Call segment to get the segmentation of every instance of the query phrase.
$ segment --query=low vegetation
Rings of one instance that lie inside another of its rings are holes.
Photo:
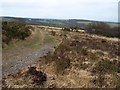
[[[13,21],[9,22],[2,22],[2,39],[3,45],[6,44],[10,44],[8,43],[14,39],[23,40],[27,37],[31,35],[31,27],[26,25],[25,23],[15,22],[11,22]]]
[[[66,33],[66,36],[64,36],[64,31],[62,31],[60,35],[63,39],[60,45],[56,47],[54,53],[48,53],[48,55],[40,58],[40,59],[37,64],[34,65],[26,70],[22,70],[20,73],[15,75],[14,77],[11,75],[5,79],[3,79],[4,83],[4,87],[8,87],[8,85],[12,87],[18,87],[22,86],[20,82],[23,82],[22,85],[24,87],[28,87],[57,88],[61,87],[68,88],[72,87],[71,88],[75,87],[76,88],[118,88],[120,85],[119,83],[120,77],[119,78],[120,72],[120,63],[116,57],[120,57],[118,56],[120,55],[116,54],[118,46],[117,45],[117,41],[110,41],[106,39],[102,39],[95,37],[91,37],[91,35],[85,34],[81,34],[77,32]],[[53,32],[49,32],[54,36],[58,33]],[[28,80],[27,84],[23,83],[27,81]],[[11,82],[11,78],[13,81]],[[12,83],[12,84],[8,84],[10,83]]]
[[[75,28],[73,29],[69,28],[64,28],[61,32],[53,31],[48,33],[54,37],[56,35],[62,38],[62,42],[57,46],[56,45],[54,53],[48,53],[48,55],[41,57],[37,63],[26,69],[22,69],[19,73],[12,75],[10,75],[3,79],[4,85],[3,83],[3,87],[6,87],[21,88],[20,85],[23,88],[27,87],[28,88],[32,87],[45,88],[119,88],[120,86],[119,82],[120,80],[120,61],[118,60],[119,56],[118,47],[119,41],[117,40],[111,39],[107,37],[97,36],[91,35],[93,34],[83,33],[73,32]],[[103,29],[103,25],[104,26],[104,30],[107,30],[107,25],[103,23],[100,23],[99,29]],[[97,29],[98,28],[98,24],[94,27],[91,25],[92,28],[90,30],[94,29],[93,28]],[[24,82],[22,83],[15,83],[17,82]],[[72,32],[68,32],[71,31],[72,29]]]

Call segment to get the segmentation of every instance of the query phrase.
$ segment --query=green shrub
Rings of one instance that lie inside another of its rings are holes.
[[[69,68],[70,66],[70,60],[69,59],[61,58],[62,59],[57,59],[56,62],[56,67],[57,73],[63,74],[65,69]]]
[[[94,69],[96,72],[101,73],[105,73],[106,72],[108,73],[111,72],[109,73],[118,72],[120,71],[120,66],[119,68],[118,64],[115,64],[108,60],[104,60],[106,61],[101,61],[97,63],[95,68]]]
[[[26,25],[25,23],[13,22],[2,22],[2,34],[3,38],[2,39],[3,43],[9,44],[10,41],[14,39],[18,39],[23,40],[27,37],[31,35],[31,30],[30,32],[31,27]]]
[[[66,31],[70,31],[70,28],[64,28],[61,30]]]

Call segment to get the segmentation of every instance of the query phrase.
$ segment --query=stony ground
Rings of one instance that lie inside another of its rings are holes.
[[[59,31],[61,32],[53,31],[55,32],[51,31],[50,32],[53,36],[53,37],[57,36],[62,39],[62,42],[56,47],[54,47],[55,49],[54,53],[46,55],[46,56],[39,58],[39,62],[38,60],[37,63],[27,67],[27,68],[20,69],[16,74],[11,74],[3,78],[3,87],[11,88],[36,88],[34,87],[41,88],[91,88],[119,88],[120,86],[120,63],[119,59],[120,55],[119,48],[120,40],[116,38],[109,38],[100,36],[92,35],[86,34],[88,33],[73,32]]]

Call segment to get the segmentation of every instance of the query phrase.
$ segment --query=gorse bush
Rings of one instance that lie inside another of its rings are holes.
[[[62,74],[64,73],[64,70],[70,67],[70,59],[64,58],[64,57],[60,59],[57,58],[55,62],[56,62],[56,69],[57,73]]]
[[[61,30],[66,31],[70,31],[70,28],[64,28]]]
[[[12,39],[16,39],[23,40],[27,37],[31,35],[31,29],[30,31],[31,27],[26,25],[25,23],[15,22],[2,22],[2,32],[3,38],[2,39],[3,43],[8,44],[9,44],[9,43]]]

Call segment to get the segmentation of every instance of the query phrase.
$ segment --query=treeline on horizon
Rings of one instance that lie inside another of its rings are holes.
[[[95,23],[90,23],[87,27],[87,32],[90,33],[94,34],[101,35],[109,37],[115,37],[120,38],[120,29],[119,25],[115,27],[111,27],[109,24],[102,22],[93,22]]]

